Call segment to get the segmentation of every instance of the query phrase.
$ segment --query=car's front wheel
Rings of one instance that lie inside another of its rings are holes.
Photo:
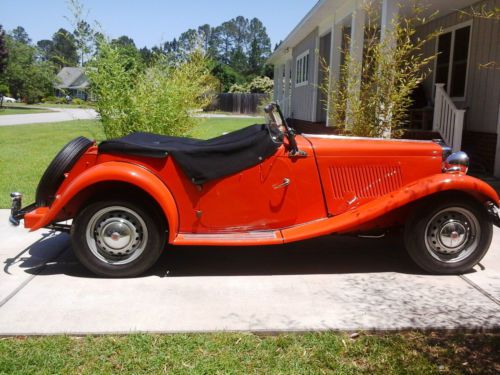
[[[156,261],[164,248],[166,240],[166,233],[165,226],[154,210],[145,210],[136,203],[124,201],[103,201],[91,204],[80,212],[74,221],[72,227],[72,244],[75,255],[84,266],[97,275],[109,277],[130,277],[140,275],[152,266]]]
[[[430,273],[441,274],[458,274],[468,271],[480,261],[489,249],[492,238],[493,229],[486,210],[482,205],[471,199],[461,199],[454,198],[446,200],[427,202],[429,204],[421,205],[408,220],[405,227],[405,244],[411,258],[422,268]]]

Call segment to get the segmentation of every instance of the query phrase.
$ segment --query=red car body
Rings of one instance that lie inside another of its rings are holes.
[[[100,153],[96,144],[87,149],[66,174],[50,206],[35,207],[24,214],[24,227],[36,230],[75,217],[95,197],[113,191],[141,192],[159,207],[167,226],[167,241],[172,245],[198,245],[237,246],[281,244],[331,234],[360,233],[379,231],[398,225],[404,225],[418,203],[430,197],[448,197],[458,192],[488,209],[500,206],[499,197],[493,188],[481,180],[468,176],[463,168],[446,168],[441,143],[431,141],[386,140],[319,135],[297,135],[295,139],[301,154],[290,155],[290,141],[286,139],[273,155],[254,166],[228,176],[199,185],[193,184],[172,157],[159,159],[127,155]]]

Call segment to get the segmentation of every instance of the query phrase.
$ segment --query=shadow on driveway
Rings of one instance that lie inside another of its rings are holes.
[[[173,277],[220,276],[285,275],[371,273],[394,272],[408,274],[424,274],[408,257],[400,236],[392,235],[381,239],[368,239],[346,236],[326,237],[278,246],[236,247],[214,247],[168,246],[154,267],[143,276]],[[68,234],[59,234],[52,235],[34,243],[14,258],[7,259],[4,269],[8,274],[10,265],[14,263],[26,272],[32,274],[44,275],[65,274],[70,276],[92,278],[96,277],[78,263],[70,247]],[[40,269],[40,260],[49,258],[45,255],[49,251],[57,255]]]

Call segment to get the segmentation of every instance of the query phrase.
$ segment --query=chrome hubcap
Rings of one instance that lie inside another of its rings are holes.
[[[103,208],[93,215],[87,226],[86,235],[89,247],[93,255],[102,261],[111,264],[117,265],[129,263],[138,258],[144,250],[147,244],[148,234],[146,226],[142,218],[135,212],[125,207],[117,206]]]
[[[425,241],[428,252],[436,259],[442,262],[449,263],[454,263],[462,260],[466,258],[476,249],[480,234],[480,228],[478,220],[472,212],[460,207],[450,207],[439,212],[431,218],[426,228],[426,236]]]

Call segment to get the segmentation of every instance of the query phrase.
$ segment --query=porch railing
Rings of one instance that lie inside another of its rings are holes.
[[[465,110],[458,109],[444,89],[444,84],[436,84],[434,107],[433,130],[434,130],[440,133],[446,143],[451,147],[454,152],[459,151],[461,147],[464,121]]]

